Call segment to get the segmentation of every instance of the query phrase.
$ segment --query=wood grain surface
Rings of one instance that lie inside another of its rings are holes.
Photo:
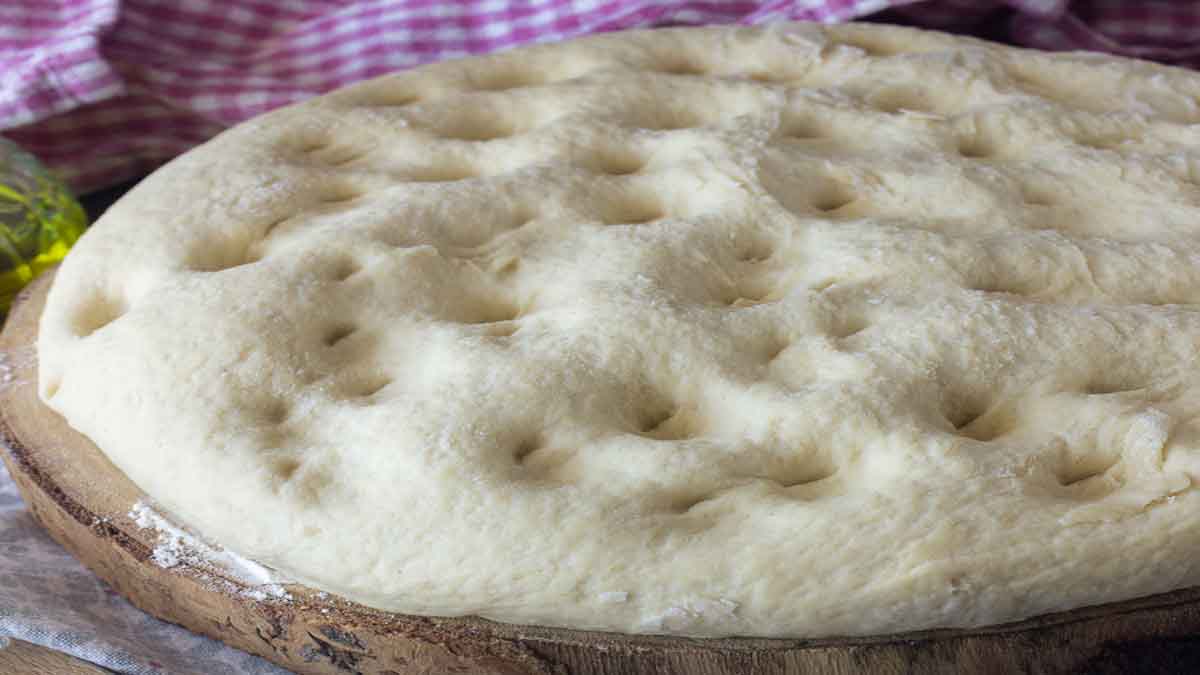
[[[1016,623],[976,630],[946,630],[869,638],[804,640],[754,639],[700,639],[626,635],[503,624],[475,618],[433,618],[381,612],[298,585],[288,585],[289,599],[253,599],[244,583],[194,560],[165,570],[151,560],[156,532],[139,529],[127,513],[144,495],[88,440],[72,430],[37,398],[35,344],[38,320],[52,274],[39,279],[21,296],[0,337],[0,354],[13,369],[9,384],[0,390],[0,432],[8,452],[0,452],[37,522],[89,568],[144,611],[264,657],[300,673],[404,675],[486,674],[505,675],[707,675],[811,673],[1059,673],[1200,672],[1200,589],[1193,588],[1151,597],[1043,616]]]
[[[57,651],[19,640],[0,638],[0,675],[111,675],[109,671]]]

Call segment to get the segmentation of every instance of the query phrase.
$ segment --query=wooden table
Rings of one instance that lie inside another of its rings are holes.
[[[110,675],[110,671],[105,670],[60,652],[19,640],[0,638],[0,673],[10,675]]]

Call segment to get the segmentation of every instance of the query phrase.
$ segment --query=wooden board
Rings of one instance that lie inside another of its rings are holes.
[[[38,320],[52,276],[48,273],[22,294],[0,337],[0,434],[9,451],[0,453],[37,521],[62,545],[137,606],[154,615],[264,657],[300,673],[558,675],[708,675],[810,673],[1071,673],[1200,672],[1200,588],[1040,617],[1002,626],[970,631],[935,631],[871,638],[806,640],[700,639],[625,635],[502,624],[474,618],[430,618],[381,612],[297,585],[288,585],[290,599],[253,600],[237,578],[214,579],[214,569],[188,562],[165,570],[151,559],[157,533],[139,528],[126,514],[144,496],[90,441],[74,432],[37,398],[35,344]]]

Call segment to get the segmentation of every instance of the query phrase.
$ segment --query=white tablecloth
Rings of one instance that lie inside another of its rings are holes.
[[[237,674],[278,675],[286,671],[266,661],[152,617],[133,607],[46,535],[32,519],[8,473],[0,463],[0,634],[55,649],[120,673],[207,675]]]

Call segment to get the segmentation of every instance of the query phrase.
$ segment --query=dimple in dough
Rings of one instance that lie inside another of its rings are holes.
[[[590,629],[699,635],[824,636],[975,626],[1195,585],[1200,579],[1198,497],[1200,294],[1200,75],[1145,63],[1084,54],[1049,55],[897,27],[787,25],[623,33],[428,66],[339,90],[244,123],[160,169],[111,209],[80,241],[55,280],[40,327],[41,396],[154,499],[202,534],[319,588],[386,610]]]

